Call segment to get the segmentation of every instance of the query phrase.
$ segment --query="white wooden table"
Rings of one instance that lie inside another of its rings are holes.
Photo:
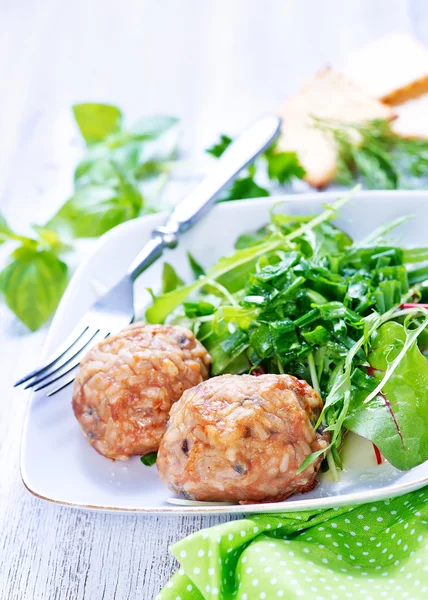
[[[278,104],[312,73],[373,38],[393,30],[411,31],[428,45],[428,2],[422,0],[323,0],[147,0],[0,0],[0,207],[14,227],[25,230],[31,222],[42,222],[69,193],[75,152],[70,142],[73,135],[69,109],[72,102],[90,100],[117,102],[131,118],[154,112],[178,114],[183,120],[183,146],[197,153],[221,131],[236,132],[265,110]],[[221,518],[125,516],[78,511],[49,504],[32,497],[22,486],[19,471],[20,436],[27,400],[26,392],[12,390],[12,382],[37,362],[47,329],[30,335],[4,306],[0,307],[0,600],[152,600],[177,566],[168,552],[168,545],[194,530],[220,522]]]

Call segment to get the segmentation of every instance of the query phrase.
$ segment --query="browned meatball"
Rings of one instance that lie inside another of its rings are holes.
[[[134,454],[142,455],[158,450],[172,403],[179,399],[185,390],[196,385],[208,377],[208,371],[211,360],[209,354],[191,332],[185,328],[166,325],[150,325],[136,323],[95,345],[84,357],[75,380],[72,403],[74,412],[90,444],[101,454],[110,458],[123,460]]]
[[[307,455],[328,446],[329,434],[313,430],[322,409],[322,401],[316,392],[305,382],[288,375],[225,375],[213,378],[185,392],[180,400],[172,407],[168,427],[159,449],[157,464],[160,476],[173,492],[184,494],[187,498],[204,501],[271,502],[282,500],[294,493],[308,491],[315,485],[315,478],[321,462],[321,457],[299,474],[297,470]]]

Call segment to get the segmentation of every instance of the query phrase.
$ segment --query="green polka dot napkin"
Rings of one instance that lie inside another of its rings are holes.
[[[368,600],[428,600],[428,488],[407,495],[387,501],[355,507],[344,507],[314,512],[256,515],[203,530],[193,534],[172,546],[172,552],[182,566],[155,600],[275,600],[279,599],[344,600],[349,598]]]

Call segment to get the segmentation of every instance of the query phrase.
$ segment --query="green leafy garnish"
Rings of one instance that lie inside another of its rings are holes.
[[[374,388],[368,394],[363,390],[353,395],[353,401],[345,422],[347,428],[375,443],[388,461],[399,469],[407,470],[423,462],[428,459],[428,404],[427,400],[428,380],[428,363],[417,347],[417,338],[427,327],[428,319],[426,315],[418,327],[412,331],[395,322],[389,322],[383,325],[375,332],[371,341],[368,357]]]
[[[76,238],[83,238],[98,237],[115,226],[139,215],[143,204],[142,198],[137,186],[133,182],[122,179],[117,186],[95,185],[90,184],[78,189],[74,195],[64,204],[52,219],[48,222],[47,226]]]
[[[38,235],[32,238],[15,234],[6,223],[4,219],[0,214],[0,225],[5,241],[15,242],[16,247],[12,253],[6,266],[0,273],[0,291],[4,296],[7,305],[30,330],[35,331],[47,320],[55,309],[60,299],[68,281],[68,267],[59,256],[69,248],[60,242],[55,232],[44,229],[38,229]]]
[[[170,292],[183,285],[183,280],[179,276],[175,270],[169,263],[165,262],[163,267],[162,282],[162,294]]]
[[[335,177],[337,181],[346,185],[352,185],[356,178],[361,177],[368,189],[396,189],[401,188],[408,189],[418,186],[417,179],[428,175],[428,142],[424,140],[407,139],[396,135],[387,121],[383,120],[374,120],[359,124],[353,124],[324,120],[314,117],[314,126],[325,132],[336,146],[338,153],[338,166]]]
[[[192,271],[193,275],[195,279],[199,279],[201,277],[205,276],[205,271],[203,268],[196,260],[190,252],[188,252],[187,255],[190,267]]]
[[[75,191],[46,224],[33,226],[36,235],[32,237],[22,236],[12,231],[4,218],[0,214],[0,244],[10,243],[12,252],[4,270],[0,273],[0,291],[4,296],[7,304],[20,320],[32,330],[36,330],[52,315],[68,282],[68,267],[63,261],[63,255],[71,249],[71,241],[76,238],[95,238],[119,224],[154,210],[152,196],[159,193],[160,188],[165,182],[171,168],[170,161],[174,156],[177,139],[175,135],[166,141],[165,135],[177,125],[177,118],[164,115],[146,117],[128,127],[119,108],[106,104],[85,103],[73,106],[73,112],[78,126],[86,145],[86,153],[76,168],[74,179]],[[182,280],[177,280],[175,285],[180,285]]]
[[[219,158],[233,141],[232,138],[226,135],[222,134],[218,142],[214,144],[210,147],[206,149],[206,152],[217,158]]]
[[[265,156],[267,161],[267,172],[270,179],[278,181],[280,184],[284,184],[294,177],[301,179],[305,176],[305,171],[299,162],[296,153],[294,152],[277,151],[274,145],[265,152]]]
[[[73,112],[83,138],[89,144],[103,141],[107,136],[120,130],[122,123],[122,113],[115,105],[91,103],[78,104],[73,106]]]
[[[267,189],[260,186],[256,183],[252,177],[243,177],[235,180],[225,194],[221,195],[217,202],[225,202],[233,200],[256,198],[269,196],[270,193]]]
[[[142,464],[149,467],[154,465],[156,463],[157,457],[157,451],[150,453],[140,457]]]

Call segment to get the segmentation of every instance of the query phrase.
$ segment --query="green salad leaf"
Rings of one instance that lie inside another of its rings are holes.
[[[218,142],[214,144],[210,147],[206,149],[206,152],[217,158],[219,158],[233,141],[232,138],[222,133]]]
[[[16,235],[10,228],[6,220],[2,214],[0,212],[0,245],[7,241],[19,239],[19,236],[16,236]]]
[[[235,200],[265,197],[270,195],[270,193],[267,189],[260,186],[254,181],[253,177],[248,176],[236,179],[225,193],[219,197],[218,202],[225,202]]]
[[[156,463],[157,457],[157,452],[152,452],[141,457],[140,459],[143,465],[148,466],[148,467],[152,466]]]
[[[143,205],[143,199],[135,183],[128,179],[124,175],[120,175],[116,185],[112,186],[90,184],[78,189],[72,197],[67,201],[47,224],[49,228],[63,232],[76,238],[98,237],[115,226],[139,215]]]
[[[187,255],[188,261],[193,274],[194,278],[197,279],[206,275],[204,268],[199,264],[190,252],[188,252]]]
[[[24,245],[13,253],[11,262],[7,265],[0,275],[2,282],[1,288],[8,306],[30,330],[35,331],[47,320],[55,309],[65,289],[68,279],[68,272],[67,265],[59,259],[54,251],[40,250],[35,247]]]
[[[397,322],[387,322],[374,333],[368,356],[373,381],[372,385],[382,381],[388,369],[399,354],[408,338],[413,339],[399,363],[393,370],[388,381],[382,386],[382,390],[372,398],[364,389],[353,395],[353,403],[344,423],[347,428],[375,443],[388,461],[399,469],[406,470],[428,460],[428,362],[419,350],[417,344],[417,337]],[[426,317],[421,327],[426,328],[427,322]]]
[[[278,181],[280,184],[284,184],[289,181],[294,177],[302,179],[306,173],[305,169],[300,165],[296,152],[282,151],[276,150],[275,146],[272,146],[264,153],[267,161],[267,172],[270,179]]]
[[[118,107],[108,104],[86,103],[73,105],[73,112],[83,138],[89,144],[103,141],[107,136],[120,130],[122,123],[122,113]]]
[[[175,270],[169,263],[165,262],[163,267],[162,282],[162,294],[170,292],[183,285],[184,283]]]

